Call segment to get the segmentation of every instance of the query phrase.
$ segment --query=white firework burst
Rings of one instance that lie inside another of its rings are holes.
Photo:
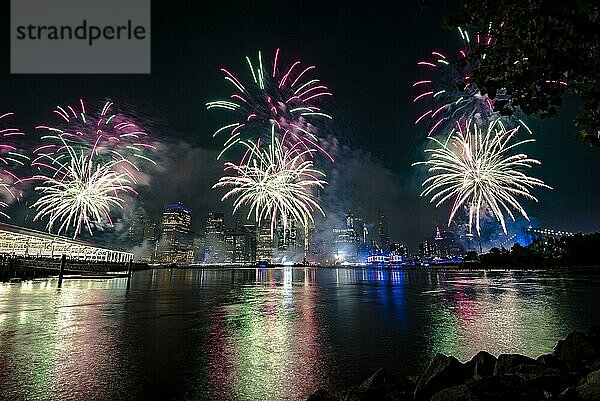
[[[523,153],[511,153],[518,147],[529,142],[534,142],[534,139],[512,142],[519,128],[507,129],[498,119],[489,123],[486,128],[481,127],[473,120],[468,120],[465,126],[451,132],[447,140],[443,142],[433,137],[428,138],[435,142],[435,147],[426,151],[429,156],[427,161],[415,163],[428,166],[428,172],[432,175],[423,182],[424,189],[420,196],[431,196],[431,201],[437,207],[448,201],[453,201],[449,217],[448,225],[452,222],[457,212],[464,207],[468,209],[470,231],[475,221],[477,233],[480,234],[480,216],[482,210],[488,209],[499,222],[506,234],[505,214],[515,221],[513,210],[518,211],[524,218],[529,219],[526,211],[519,201],[519,197],[538,202],[537,198],[530,193],[535,186],[552,189],[541,180],[527,175],[524,171],[542,163]]]
[[[289,141],[276,139],[274,127],[271,127],[271,143],[266,147],[260,147],[260,140],[256,144],[244,142],[249,151],[248,162],[239,165],[229,162],[225,164],[225,171],[233,171],[235,175],[223,176],[212,188],[227,187],[231,189],[223,196],[222,201],[234,197],[234,214],[243,206],[249,206],[248,219],[254,214],[256,222],[260,225],[261,221],[270,220],[272,236],[279,218],[286,229],[290,218],[298,221],[305,227],[313,221],[313,214],[317,211],[324,215],[323,211],[313,193],[314,189],[323,189],[327,183],[323,180],[324,173],[314,168],[310,155],[316,149],[307,149],[299,142],[292,146]]]
[[[32,178],[43,183],[35,188],[42,195],[31,207],[37,211],[33,221],[49,218],[47,229],[50,233],[57,222],[59,225],[58,234],[73,229],[73,238],[78,237],[84,227],[93,236],[92,226],[101,228],[106,224],[113,225],[110,213],[113,208],[122,208],[124,201],[121,196],[127,193],[134,193],[132,177],[118,167],[122,164],[128,164],[127,159],[113,160],[106,162],[96,162],[93,152],[83,149],[77,151],[67,145],[69,157],[65,163],[54,159],[46,166],[51,168],[52,174],[46,175],[37,175]]]

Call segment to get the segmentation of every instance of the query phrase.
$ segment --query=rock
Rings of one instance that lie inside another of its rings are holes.
[[[600,356],[600,323],[598,323],[589,328],[587,332],[587,337],[588,341],[594,350],[596,354],[597,357]]]
[[[536,401],[545,399],[544,393],[538,389],[528,387],[521,378],[513,375],[507,375],[505,376],[493,376],[469,382],[465,384],[466,392],[469,401]]]
[[[465,365],[466,370],[469,377],[475,380],[491,376],[494,374],[495,367],[497,358],[491,354],[485,351],[480,351],[468,362]]]
[[[600,401],[600,370],[597,370],[590,373],[582,379],[579,383],[575,388],[575,391],[579,399],[585,401]]]
[[[532,365],[538,364],[537,360],[518,354],[503,354],[499,355],[495,366],[494,375],[503,375],[507,373],[511,369],[517,366],[525,364]]]
[[[415,400],[428,400],[436,393],[446,388],[464,383],[466,373],[465,366],[454,357],[449,357],[438,353],[433,359],[426,370],[421,376],[415,388],[414,397]]]
[[[561,401],[578,401],[577,399],[577,395],[574,387],[569,387],[559,394],[556,398],[556,400]]]
[[[431,401],[469,401],[466,390],[465,385],[458,385],[460,386],[455,386],[444,389],[435,394],[431,399]]]
[[[360,385],[359,389],[367,389],[394,400],[405,399],[407,394],[411,394],[414,390],[415,384],[408,379],[400,378],[389,370],[390,369],[381,368],[374,374]]]
[[[391,398],[384,393],[381,389],[368,389],[359,387],[351,389],[344,394],[341,401],[406,401],[411,400],[409,393],[407,396],[409,398]]]
[[[573,331],[563,340],[559,340],[554,349],[553,354],[556,358],[567,365],[570,370],[579,371],[584,370],[586,365],[594,362],[596,358],[596,354],[590,343],[588,342],[587,337],[584,333]]]
[[[339,401],[339,398],[336,397],[324,389],[318,389],[312,394],[307,398],[307,401]]]
[[[566,372],[543,365],[521,364],[510,369],[505,373],[508,375],[513,375],[521,378],[524,382],[524,386],[530,388],[550,393],[557,394],[563,391],[568,387],[576,382],[575,378],[571,376]]]
[[[542,365],[552,368],[564,371],[567,371],[568,369],[567,365],[551,354],[544,354],[535,359],[537,360],[536,361]]]

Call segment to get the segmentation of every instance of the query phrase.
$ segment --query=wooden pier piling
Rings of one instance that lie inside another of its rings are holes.
[[[64,254],[62,254],[61,258],[59,276],[58,287],[61,287],[62,285],[63,278],[66,261],[66,255]]]

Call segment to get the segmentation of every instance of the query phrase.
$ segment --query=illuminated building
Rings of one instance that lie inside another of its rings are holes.
[[[377,244],[380,249],[382,253],[386,253],[389,249],[389,236],[387,220],[384,214],[380,212],[380,215],[378,223],[378,242]]]
[[[304,251],[302,241],[304,236],[299,234],[299,228],[296,223],[296,219],[288,219],[287,227],[284,229],[282,222],[279,222],[277,232],[277,260],[286,261],[292,261],[299,262],[303,260],[304,256]]]
[[[222,213],[210,212],[209,211],[205,231],[204,261],[208,263],[221,263],[225,261],[225,237],[224,216]]]
[[[133,216],[132,217],[127,228],[126,237],[129,247],[142,245],[144,239],[144,235],[145,221],[143,216],[138,214]]]
[[[246,254],[245,258],[247,262],[256,262],[257,242],[257,228],[255,224],[250,224],[248,223],[243,225],[243,230],[245,235],[246,247],[245,245]]]
[[[164,207],[161,223],[161,236],[157,247],[156,260],[161,263],[188,263],[193,262],[193,258],[190,253],[191,249],[191,210],[186,208],[180,203],[176,204],[168,205]]]
[[[431,259],[437,256],[436,250],[436,246],[435,242],[429,241],[425,240],[427,241],[425,241],[419,245],[419,252],[421,259],[422,260]]]
[[[274,236],[271,231],[271,222],[268,220],[263,220],[257,230],[256,260],[258,262],[262,262],[273,263],[274,260],[276,243]]]
[[[287,227],[284,230],[283,224],[280,222],[278,225],[278,251],[285,251],[289,249],[295,250],[298,245],[298,241],[299,237],[295,219],[289,219]]]
[[[149,262],[154,262],[154,256],[155,250],[157,243],[157,226],[155,222],[147,218],[144,222],[143,243],[144,248],[142,254],[142,261]]]
[[[408,248],[405,246],[401,244],[397,243],[394,243],[390,244],[390,255],[407,256],[408,254]]]
[[[197,263],[201,261],[203,261],[204,253],[204,247],[205,241],[204,237],[200,236],[197,236],[193,238],[192,243],[192,257],[193,263]]]
[[[156,241],[156,229],[157,227],[156,222],[148,219],[144,222],[144,227],[143,240],[146,241]]]
[[[338,263],[354,263],[358,262],[360,250],[365,247],[361,238],[365,228],[361,220],[355,217],[353,213],[349,211],[346,216],[346,228],[334,228],[332,232],[333,234],[333,247],[335,262]]]
[[[390,262],[390,257],[382,254],[377,254],[375,255],[369,255],[367,259],[368,263],[379,264],[385,264]]]
[[[351,228],[354,229],[355,227],[355,219],[354,214],[350,211],[349,211],[346,217],[346,222],[347,228]]]
[[[334,228],[333,233],[335,257],[336,262],[345,263],[343,262],[352,263],[357,261],[358,251],[358,243],[356,234],[353,228]]]
[[[82,241],[76,240],[31,229],[0,223],[0,253],[8,255],[33,257],[52,258],[58,259],[64,254],[70,260],[93,261],[122,262],[127,262],[133,259],[133,253],[113,250]]]
[[[462,258],[465,253],[464,247],[460,243],[461,238],[451,231],[441,231],[437,226],[434,238],[434,244],[435,248],[434,253],[436,258],[444,260],[451,259]]]
[[[225,230],[225,263],[243,263],[248,262],[246,248],[247,244],[246,233],[241,228],[239,221],[235,228],[230,228]]]

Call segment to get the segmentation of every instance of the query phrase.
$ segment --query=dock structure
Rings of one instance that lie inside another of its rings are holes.
[[[58,262],[64,254],[70,261],[93,262],[123,263],[130,262],[133,258],[133,253],[105,248],[97,245],[78,240],[74,240],[66,237],[55,235],[40,231],[2,223],[0,223],[0,254],[14,257],[56,259]]]

